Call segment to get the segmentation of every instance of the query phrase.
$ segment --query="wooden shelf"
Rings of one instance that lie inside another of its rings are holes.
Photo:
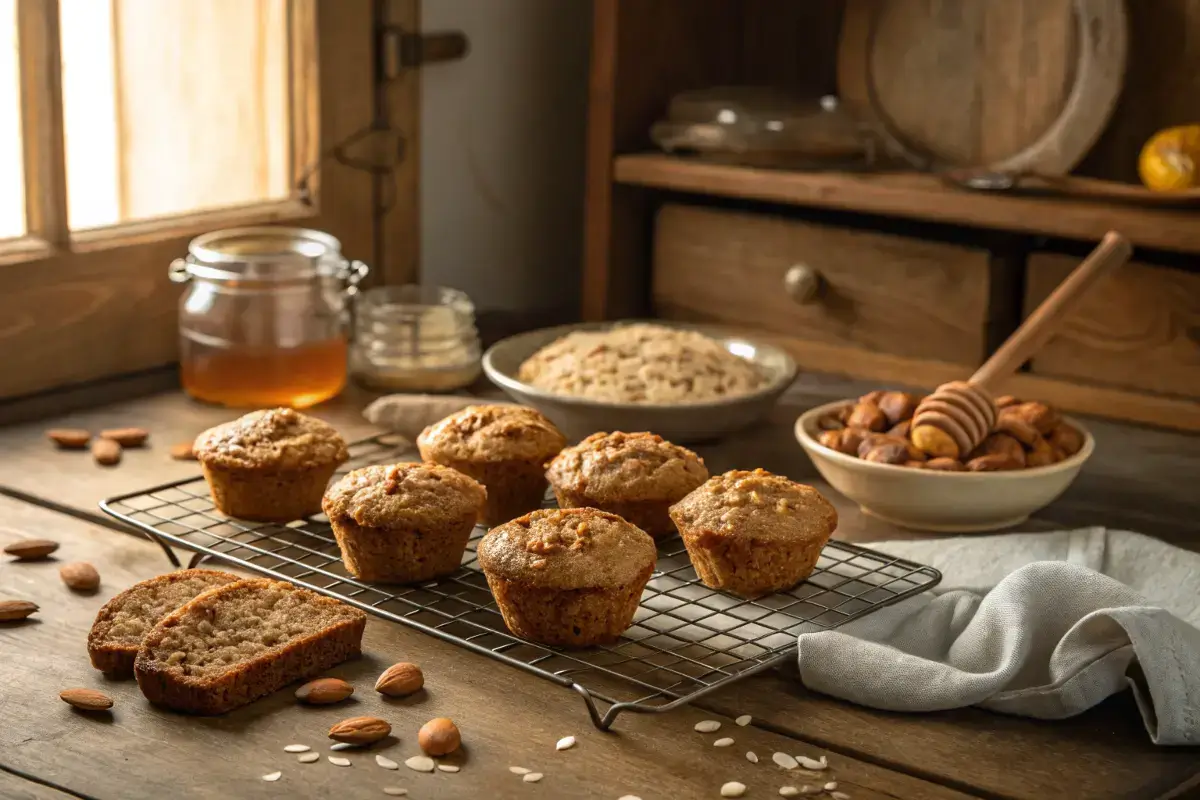
[[[660,154],[635,154],[615,157],[612,178],[617,183],[683,192],[894,216],[966,226],[1052,236],[1089,241],[1099,240],[1107,230],[1119,230],[1140,247],[1200,253],[1200,213],[1187,209],[1146,208],[1112,203],[973,192],[947,186],[934,176],[913,173],[857,174],[830,172],[806,173],[722,165]]]

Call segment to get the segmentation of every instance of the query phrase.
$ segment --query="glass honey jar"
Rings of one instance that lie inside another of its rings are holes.
[[[338,395],[347,380],[349,315],[348,301],[369,269],[364,263],[345,259],[337,239],[323,232],[306,229],[262,226],[219,230],[196,238],[189,244],[188,255],[170,264],[171,280],[189,284],[180,301],[179,321],[181,382],[186,393],[198,400],[236,408],[293,407],[302,409]]]

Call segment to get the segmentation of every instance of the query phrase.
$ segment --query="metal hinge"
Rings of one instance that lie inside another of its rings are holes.
[[[427,64],[464,59],[469,50],[469,40],[462,31],[445,31],[422,34],[409,32],[398,26],[385,25],[379,28],[380,77],[384,82],[393,80],[406,70],[416,69]]]

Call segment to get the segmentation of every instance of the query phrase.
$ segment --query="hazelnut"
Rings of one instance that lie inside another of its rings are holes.
[[[942,458],[957,459],[960,455],[958,446],[951,436],[936,426],[925,424],[912,427],[910,434],[910,438],[915,447],[929,456],[936,458]]]
[[[390,697],[399,697],[413,694],[423,687],[424,680],[422,671],[417,665],[405,662],[400,662],[386,669],[379,677],[375,685],[375,691]]]
[[[847,426],[865,428],[872,431],[881,431],[888,426],[888,420],[878,406],[871,403],[860,402],[851,412],[846,422]]]
[[[1016,470],[1021,468],[1021,464],[1003,454],[990,454],[974,458],[966,463],[966,470],[971,471],[999,471]]]
[[[425,753],[431,756],[444,756],[458,749],[461,743],[460,733],[455,724],[449,718],[434,718],[420,728],[418,735],[418,744]]]
[[[823,430],[817,437],[818,443],[828,448],[840,451],[841,447],[842,436],[844,429],[840,430]]]
[[[1025,466],[1025,452],[1021,442],[1006,433],[991,433],[968,455],[968,462],[978,457],[993,455],[999,455],[1021,467]]]
[[[872,462],[897,465],[906,463],[909,459],[907,448],[904,444],[893,442],[885,442],[867,450],[861,457],[863,460]]]
[[[943,457],[931,459],[925,462],[925,467],[932,470],[954,472],[965,471],[965,466],[956,459]]]
[[[876,390],[863,395],[859,398],[858,403],[868,403],[872,405],[878,405],[881,398],[888,392],[885,390]]]
[[[1077,429],[1066,423],[1061,423],[1050,432],[1047,440],[1051,446],[1060,450],[1067,457],[1074,455],[1082,449],[1085,440],[1083,434]]]
[[[844,428],[846,424],[836,415],[828,415],[819,418],[817,422],[818,429],[825,431],[836,431]]]
[[[1039,435],[1036,439],[1027,453],[1025,461],[1027,467],[1040,467],[1055,463],[1061,459],[1056,457],[1056,451],[1044,438]]]
[[[999,414],[994,430],[1011,436],[1027,447],[1032,447],[1036,441],[1042,438],[1037,429],[1025,419],[1016,412],[1016,407],[1010,407]]]
[[[841,443],[842,447],[841,452],[851,455],[857,455],[860,445],[865,438],[872,435],[870,431],[860,428],[846,428],[842,433]]]
[[[907,439],[911,428],[911,420],[903,420],[895,425],[887,431],[888,435]]]
[[[1015,406],[1011,406],[1005,409],[1006,413],[1014,414],[1031,425],[1044,436],[1050,433],[1060,422],[1061,418],[1058,412],[1045,404],[1036,402],[1027,402]]]
[[[1012,406],[1020,404],[1021,401],[1010,395],[1005,395],[996,399],[995,404],[998,409],[1003,409]]]
[[[916,399],[911,395],[905,392],[891,391],[886,393],[878,400],[877,406],[887,419],[889,424],[893,426],[901,422],[911,419],[917,407]]]
[[[818,442],[824,446],[847,455],[857,455],[859,445],[862,441],[864,432],[856,429],[842,429],[842,430],[822,432],[818,437]]]

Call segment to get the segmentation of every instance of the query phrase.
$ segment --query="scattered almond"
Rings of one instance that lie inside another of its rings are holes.
[[[711,733],[717,731],[721,726],[721,722],[714,720],[704,720],[694,724],[694,730],[701,733]]]
[[[118,442],[111,440],[102,438],[97,440],[91,445],[91,450],[94,460],[99,464],[105,466],[112,466],[117,464],[121,461],[122,453],[122,447]]]
[[[405,760],[405,766],[415,771],[424,772],[433,772],[436,765],[432,758],[425,756],[413,756]]]
[[[284,747],[284,752],[291,753],[302,753],[307,752],[312,749],[308,745],[298,744],[289,744]]]
[[[379,677],[375,685],[375,691],[391,697],[398,697],[412,694],[419,690],[423,687],[424,680],[422,671],[417,665],[405,662],[401,662],[393,665],[384,671]]]
[[[461,743],[461,735],[455,724],[449,718],[435,718],[426,723],[418,732],[418,744],[425,753],[432,756],[441,756],[446,755],[457,750]]]
[[[97,690],[82,688],[74,688],[60,692],[59,697],[65,702],[78,709],[86,711],[101,711],[109,709],[114,705],[111,698]]]
[[[18,560],[24,561],[44,558],[57,550],[60,545],[56,542],[44,539],[27,539],[7,545],[4,549],[4,553],[13,556]]]
[[[744,727],[748,725],[753,721],[751,715],[741,715],[735,719],[735,723],[739,726]]]
[[[32,614],[39,610],[39,606],[29,601],[19,600],[5,600],[0,602],[0,622],[6,622],[23,620]]]
[[[336,766],[343,767],[348,767],[352,765],[349,759],[343,757],[333,756],[328,756],[327,758],[330,763]]]
[[[330,751],[340,752],[342,751],[355,749],[359,747],[359,745],[350,743],[339,742],[330,746]]]
[[[719,748],[724,747],[732,746],[734,743],[734,739],[729,737],[723,737],[713,742],[714,746]]]
[[[720,793],[723,798],[735,798],[743,796],[746,791],[746,786],[740,782],[733,781],[725,783],[721,788]]]
[[[366,716],[360,716],[346,719],[332,726],[329,732],[329,738],[342,742],[357,745],[370,744],[381,740],[391,734],[391,725],[384,720],[378,718]]]
[[[509,769],[510,772],[517,775],[523,775],[528,774],[532,771],[530,769],[518,766],[510,766]]]
[[[795,769],[798,767],[798,763],[795,758],[788,754],[780,752],[775,752],[772,757],[775,764],[785,769]]]
[[[794,786],[781,786],[778,791],[778,794],[783,797],[795,797],[800,795],[800,789]]]
[[[533,772],[527,774],[523,776],[522,781],[529,783],[536,783],[540,781],[545,776],[541,773]]]
[[[830,781],[823,785],[824,790],[832,792],[838,788],[838,783],[835,781]]]
[[[94,566],[85,562],[73,562],[63,565],[60,569],[60,576],[63,582],[71,589],[78,592],[88,592],[95,591],[99,586],[101,581],[100,576]]]
[[[400,787],[389,787],[391,786],[382,788],[385,795],[392,796],[407,796],[407,789]]]
[[[308,752],[299,755],[297,759],[299,763],[314,763],[320,759],[319,753],[313,752]]]
[[[47,437],[61,449],[80,450],[85,449],[91,439],[91,435],[89,431],[82,429],[51,429],[46,432]]]
[[[746,759],[751,763],[758,763],[759,761],[757,754],[752,751],[748,751],[746,754]]]
[[[799,765],[805,769],[813,771],[821,771],[827,769],[828,765],[827,758],[823,755],[819,760],[801,756],[795,756]]]
[[[436,768],[440,771],[448,773],[457,773],[460,771],[460,767],[456,765],[444,764],[439,764]]]
[[[143,428],[133,427],[101,430],[100,435],[102,439],[113,441],[126,448],[135,448],[144,445],[149,436],[149,432]]]
[[[399,770],[399,764],[393,760],[382,755],[376,755],[375,758],[377,765],[385,769],[394,770]]]
[[[849,795],[843,792],[838,791],[834,791],[830,793],[830,797],[834,800],[851,800]]]
[[[556,744],[556,750],[561,751],[572,748],[576,743],[575,737],[571,736],[560,738]]]
[[[278,781],[282,775],[282,771],[274,771],[276,772],[269,773],[262,776],[262,781],[273,782]]]
[[[344,680],[337,678],[320,678],[304,684],[296,690],[295,697],[301,702],[313,705],[324,705],[340,702],[353,694],[354,688]]]
[[[173,445],[170,449],[170,457],[175,460],[196,460],[196,456],[193,447],[193,442],[183,442]]]

